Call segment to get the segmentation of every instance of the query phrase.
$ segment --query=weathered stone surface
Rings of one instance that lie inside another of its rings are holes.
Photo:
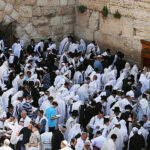
[[[68,2],[68,0],[60,0],[60,6],[66,6]]]
[[[75,8],[73,7],[59,7],[58,10],[58,15],[70,15],[75,13]]]
[[[36,16],[40,17],[42,15],[41,8],[41,7],[37,7],[33,9],[33,16],[34,16],[38,17]]]
[[[30,6],[21,6],[19,10],[20,15],[23,17],[32,17],[32,7]]]
[[[68,0],[68,5],[75,5],[75,2],[77,1],[73,0]]]
[[[42,7],[42,14],[43,16],[54,17],[56,14],[56,10],[57,12],[56,8],[46,7]]]
[[[6,3],[2,0],[0,0],[0,11],[3,11],[5,8]]]
[[[24,27],[30,22],[30,18],[23,18],[20,24],[21,24],[22,27]]]
[[[21,26],[17,26],[16,29],[17,38],[18,37],[22,37],[25,33],[24,27],[23,29]]]
[[[99,12],[93,11],[89,19],[89,28],[94,30],[98,30],[99,20]]]
[[[11,4],[7,3],[6,7],[5,5],[5,11],[4,9],[5,14],[10,15],[11,14],[13,10],[13,6]]]
[[[3,19],[3,24],[6,25],[11,24],[9,23],[13,22],[13,19],[7,15],[5,15]]]
[[[75,32],[74,32],[76,36],[84,39],[88,41],[92,41],[93,39],[93,30],[86,28],[81,27],[79,26],[75,26]]]
[[[60,25],[62,22],[62,17],[60,16],[55,16],[57,17],[52,17],[50,21],[50,25],[54,26],[55,25]]]
[[[53,7],[59,6],[60,2],[59,0],[50,0],[49,3],[50,6]]]
[[[51,34],[52,36],[59,35],[63,33],[63,26],[59,25],[57,26],[53,26],[51,29]]]
[[[33,25],[37,26],[46,25],[48,23],[48,19],[45,17],[33,17],[32,19]]]
[[[47,6],[48,4],[48,0],[37,0],[37,5],[40,6]]]
[[[36,4],[36,0],[25,0],[23,1],[24,5],[34,6]]]
[[[17,11],[13,10],[13,13],[12,11],[11,16],[14,20],[19,21],[20,17],[19,13]]]
[[[3,15],[4,15],[3,11],[0,11],[0,23],[3,19]]]
[[[87,27],[89,22],[89,18],[90,14],[89,11],[84,12],[86,13],[81,13],[77,11],[76,14],[76,21],[79,26],[83,27]]]
[[[63,16],[63,22],[64,24],[69,23],[73,23],[74,21],[75,16],[74,15],[70,15],[68,16]]]
[[[42,26],[38,28],[38,32],[39,32],[41,36],[48,36],[50,34],[50,30],[48,26]]]
[[[65,24],[63,28],[63,32],[66,34],[68,34],[73,33],[73,29],[74,25],[72,24]]]

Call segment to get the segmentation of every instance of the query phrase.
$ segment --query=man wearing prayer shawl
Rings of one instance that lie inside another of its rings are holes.
[[[66,131],[66,138],[68,141],[69,137],[70,136],[68,136],[71,129],[76,123],[77,115],[78,117],[78,113],[75,109],[71,114],[71,115],[70,119],[69,117],[66,123],[67,130]]]
[[[122,150],[124,146],[124,139],[123,134],[120,129],[121,127],[122,126],[118,123],[119,124],[116,124],[114,129],[111,130],[107,138],[110,138],[112,134],[116,134],[117,136],[117,138],[115,142],[116,144],[116,150]]]
[[[22,48],[20,44],[20,41],[17,41],[17,43],[14,48],[14,56],[16,56],[19,60],[21,52]]]
[[[116,150],[116,147],[115,142],[117,138],[117,135],[116,134],[112,134],[110,139],[109,137],[104,143],[102,147],[102,150]]]

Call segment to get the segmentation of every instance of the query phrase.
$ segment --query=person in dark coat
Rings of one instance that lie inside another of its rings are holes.
[[[135,130],[133,132],[134,134],[131,138],[129,144],[129,150],[141,150],[145,148],[145,141],[143,136],[138,134],[138,128],[137,131],[135,127]]]
[[[34,52],[35,43],[34,45],[34,39],[31,39],[31,42],[29,46],[28,44],[27,51],[29,54],[35,53]]]
[[[64,125],[60,125],[59,130],[55,130],[52,137],[52,150],[57,150],[61,149],[60,144],[61,146],[61,141],[65,140],[64,139],[64,134],[66,130],[66,126]]]
[[[31,94],[33,98],[33,103],[31,104],[35,107],[38,107],[38,101],[40,97],[39,91],[38,86],[39,88],[39,82],[35,82],[35,84],[31,91]]]

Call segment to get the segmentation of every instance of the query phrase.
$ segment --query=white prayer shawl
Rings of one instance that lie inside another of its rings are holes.
[[[77,94],[82,102],[84,103],[87,99],[88,101],[89,96],[89,93],[88,84],[84,84],[77,90]]]
[[[111,137],[112,134],[116,134],[117,136],[116,143],[115,141],[116,145],[116,150],[122,150],[122,149],[124,146],[124,138],[122,133],[120,129],[116,127],[112,130],[111,130],[110,134],[109,132],[108,138],[112,138]]]
[[[52,107],[52,105],[49,100],[46,100],[42,102],[44,103],[41,104],[40,110],[43,110],[44,114],[46,114],[47,107],[48,109],[51,105]]]
[[[66,133],[66,140],[70,139],[69,138],[69,133],[72,128],[73,128],[76,123],[77,120],[71,117],[69,117],[66,123],[66,127],[67,127],[66,131],[65,135]]]
[[[91,42],[88,46],[87,44],[87,49],[86,53],[87,55],[91,53],[91,52],[95,47],[96,46],[92,43]]]
[[[98,87],[98,82],[99,81],[95,80],[91,82],[90,81],[89,88],[90,96],[94,96],[94,94],[98,92],[99,86]]]
[[[80,43],[78,48],[80,52],[81,51],[84,55],[86,52],[86,44],[84,40],[82,39],[80,39]]]
[[[0,119],[2,119],[6,118],[6,113],[0,105]],[[3,124],[4,125],[3,121],[0,121],[0,128],[3,128]]]
[[[60,43],[59,48],[59,55],[61,55],[64,51],[65,49],[66,51],[66,47],[68,42],[68,37],[64,38]]]
[[[14,125],[13,131],[11,135],[11,139],[10,140],[11,144],[17,144],[18,140],[19,142],[20,136],[18,136],[18,134],[23,127],[24,126],[20,126],[17,121],[16,121]]]
[[[18,101],[18,97],[22,97],[23,95],[23,91],[19,91],[13,95],[11,99],[11,104],[15,107],[17,105]]]
[[[74,80],[74,84],[79,84],[83,83],[83,76],[81,72],[80,71],[76,71],[74,75],[74,79],[72,80]]]
[[[12,46],[12,50],[14,53],[15,46],[16,48],[17,43],[14,43]]]
[[[142,73],[139,80],[142,84],[141,92],[143,93],[144,92],[150,88],[150,86],[149,88],[150,82],[143,73]]]
[[[130,74],[134,76],[135,82],[136,84],[137,80],[138,69],[137,65],[134,65],[131,70],[130,73]]]
[[[42,150],[51,149],[52,145],[52,141],[51,143],[52,139],[52,132],[46,132],[42,134],[41,133],[41,138]]]
[[[79,49],[78,51],[79,44],[72,43],[72,45],[71,43],[68,49],[68,52],[76,53],[75,52],[76,49],[78,53]]]
[[[75,147],[76,149],[77,150],[83,150],[84,146],[84,143],[88,140],[84,141],[82,140],[81,137],[77,139],[77,143]]]
[[[104,71],[104,75],[103,73],[102,79],[104,86],[109,80],[109,78],[108,77],[111,70],[111,67],[107,68],[105,68]]]
[[[0,48],[3,52],[5,49],[5,45],[3,40],[0,40]]]
[[[95,75],[97,75],[97,73],[93,70],[89,77],[90,77],[90,80],[93,81],[94,74]]]
[[[62,79],[63,76],[61,75],[57,75],[55,78],[54,82],[54,86],[55,86],[59,83],[60,79]]]
[[[119,123],[121,124],[121,128],[120,129],[122,133],[122,135],[124,138],[124,142],[128,140],[128,136],[126,124],[125,120],[121,120]]]
[[[0,65],[0,79],[2,82],[3,84],[3,73],[7,70],[9,69],[8,64],[8,62],[6,60],[1,67]]]
[[[38,123],[38,124],[43,122],[41,121],[45,119],[46,120],[45,131],[46,132],[48,132],[49,131],[48,122],[47,118],[44,116],[43,116]]]
[[[122,88],[123,81],[122,83],[123,79],[125,79],[127,76],[127,70],[124,70],[123,74],[122,72],[119,78],[118,77],[116,85],[112,88],[115,90],[121,90]]]
[[[44,44],[42,41],[38,43],[37,44],[34,49],[34,52],[36,52],[40,55],[38,56],[41,56],[40,52],[43,52]],[[39,48],[40,46],[40,50],[39,52]]]
[[[20,58],[20,54],[22,49],[20,44],[19,43],[15,45],[17,46],[14,47],[14,55],[18,57],[19,58]]]
[[[110,113],[110,107],[113,102],[116,102],[116,100],[111,94],[107,99],[106,111],[106,115],[109,115]]]
[[[88,77],[91,72],[94,71],[94,70],[91,65],[88,65],[88,66],[84,74],[84,79],[85,81],[86,77]]]
[[[80,124],[76,123],[70,130],[68,134],[68,141],[70,142],[73,137],[74,139],[76,135],[77,137],[77,135],[83,133],[81,131]]]
[[[8,91],[4,92],[2,96],[2,100],[3,106],[2,106],[5,111],[7,112],[8,108],[7,110],[8,105],[9,97],[11,94],[13,96],[15,92],[15,89],[13,88],[9,89]]]
[[[12,82],[12,85],[15,90],[15,92],[17,92],[19,87],[19,83],[21,80],[19,75],[18,74]]]
[[[71,60],[73,61],[71,62],[73,66],[74,70],[75,69],[80,66],[80,62],[79,59],[77,63],[75,62],[75,58]]]
[[[83,105],[83,102],[79,100],[80,101],[78,101],[74,103],[73,103],[72,107],[72,111],[75,110],[79,111],[81,105]]]
[[[102,147],[102,150],[116,150],[116,146],[114,142],[111,138],[108,138],[104,143]]]
[[[64,55],[66,58],[68,62],[69,60],[69,59],[67,55],[65,54],[67,53],[63,53],[60,58],[59,63],[59,68],[58,66],[59,70],[61,68],[61,64],[64,63]]]
[[[50,45],[49,46],[50,50],[56,49],[56,44],[54,43]]]
[[[70,89],[69,91],[71,92],[75,92],[75,94],[80,87],[80,84],[74,84]]]
[[[62,100],[62,96],[59,92],[56,97],[56,99],[58,103],[56,114],[57,115],[61,115],[59,119],[55,120],[57,121],[57,125],[56,128],[58,128],[58,124],[64,124],[65,123],[66,115],[66,105],[64,101]]]

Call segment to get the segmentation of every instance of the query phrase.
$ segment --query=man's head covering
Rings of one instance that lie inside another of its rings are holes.
[[[10,142],[8,139],[5,139],[4,141],[4,145],[5,145],[9,146]]]
[[[133,133],[138,132],[138,128],[134,127],[132,129]]]
[[[62,143],[66,146],[68,146],[68,142],[65,140],[63,140]]]
[[[120,108],[118,107],[116,107],[112,110],[115,112],[120,112]]]
[[[65,128],[66,130],[66,125],[64,124],[60,124],[58,125],[59,129]]]

